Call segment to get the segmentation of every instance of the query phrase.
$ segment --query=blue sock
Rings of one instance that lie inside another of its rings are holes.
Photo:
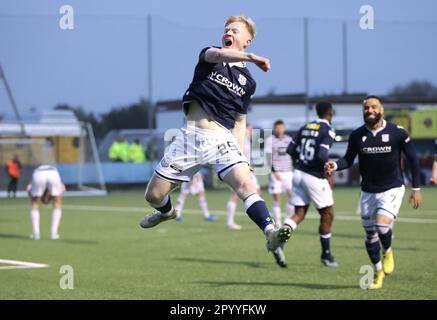
[[[254,221],[262,231],[266,231],[266,228],[273,228],[273,222],[266,205],[264,200],[257,194],[253,194],[244,200],[244,206],[248,215],[252,221]]]
[[[381,261],[380,250],[381,248],[380,243],[379,241],[371,242],[365,241],[366,248],[370,259],[373,264],[375,265],[379,262]]]
[[[330,249],[330,245],[331,233],[327,233],[329,234],[319,234],[322,248],[322,256],[325,257],[329,257],[331,254]]]
[[[166,198],[164,198],[159,207],[154,208],[164,214],[168,213],[172,210],[172,206],[170,196],[167,195]]]
[[[391,247],[392,241],[392,231],[390,227],[390,225],[381,224],[377,224],[376,226],[381,244],[384,251],[385,252]]]

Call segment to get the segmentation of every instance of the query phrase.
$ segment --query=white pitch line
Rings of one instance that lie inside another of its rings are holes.
[[[96,206],[74,205],[64,205],[64,209],[84,211],[109,212],[121,212],[125,213],[134,212],[140,212],[147,213],[148,207],[141,208],[137,207],[124,207]],[[406,218],[399,217],[396,221],[399,222],[413,223],[430,224],[437,224],[437,219]],[[351,212],[338,212],[334,219],[342,221],[360,221],[360,217],[358,214],[352,215],[346,215]],[[199,214],[203,212],[200,210],[188,210],[183,212],[183,214]],[[319,215],[316,213],[308,213],[306,218],[313,219],[319,219]],[[212,211],[218,215],[227,215],[227,211],[222,211]],[[240,215],[246,215],[242,211],[236,211]]]
[[[12,260],[10,260],[0,259],[0,263],[5,264],[10,264],[13,266],[0,266],[0,270],[17,269],[22,269],[41,268],[45,268],[50,266],[46,264],[35,263]]]

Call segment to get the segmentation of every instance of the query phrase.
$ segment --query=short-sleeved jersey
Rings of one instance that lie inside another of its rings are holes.
[[[199,60],[196,66],[193,79],[183,98],[184,111],[187,115],[189,103],[193,100],[197,101],[205,112],[216,122],[228,129],[234,129],[235,121],[237,114],[246,114],[253,94],[256,89],[256,84],[250,72],[246,67],[246,62],[230,63],[210,63],[205,60],[204,56],[206,51],[212,47],[207,47],[202,50],[199,56]]]
[[[327,120],[323,119],[318,119],[308,123],[300,128],[297,134],[295,142],[296,146],[296,151],[298,155],[296,169],[307,173],[319,178],[325,178],[324,164],[327,159],[319,159],[320,149],[325,148],[328,153],[335,140],[336,134]]]
[[[364,125],[352,132],[349,138],[348,148],[344,158],[349,163],[353,163],[354,158],[358,154],[360,174],[362,178],[361,185],[363,191],[373,193],[378,193],[402,186],[404,182],[401,164],[401,152],[405,152],[408,147],[408,153],[414,153],[412,156],[415,156],[414,148],[411,144],[411,140],[404,128],[384,120],[382,127],[377,130],[371,131]],[[418,177],[413,174],[413,188],[419,187]]]
[[[272,153],[272,170],[279,172],[288,172],[292,171],[293,167],[292,166],[292,162],[290,157],[287,153],[287,148],[291,141],[292,141],[292,137],[285,135],[283,137],[279,138],[273,135],[266,140],[266,147],[268,151],[271,147]]]

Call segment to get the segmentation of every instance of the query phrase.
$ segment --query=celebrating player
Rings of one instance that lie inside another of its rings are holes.
[[[321,262],[328,267],[337,267],[337,263],[331,253],[330,244],[332,223],[334,218],[333,207],[334,202],[331,187],[325,175],[324,169],[324,165],[328,160],[328,153],[330,148],[335,140],[335,133],[331,127],[331,124],[334,113],[332,105],[326,102],[321,102],[316,105],[316,109],[319,119],[308,123],[299,129],[296,139],[296,141],[292,140],[287,151],[297,162],[293,178],[293,196],[291,201],[295,208],[295,214],[290,218],[285,220],[284,223],[290,226],[292,230],[296,230],[298,224],[304,220],[311,200],[313,202],[320,215],[319,235],[322,249]]]
[[[404,153],[410,165],[412,176],[412,191],[410,195],[410,202],[415,210],[421,205],[422,199],[420,191],[420,170],[416,152],[410,138],[404,128],[383,120],[384,108],[379,97],[371,95],[365,98],[363,102],[363,115],[365,124],[352,132],[350,136],[347,150],[345,156],[336,162],[330,161],[325,164],[325,169],[329,174],[336,170],[342,170],[351,166],[358,153],[359,168],[362,179],[361,184],[362,191],[361,196],[361,217],[366,236],[365,245],[371,261],[374,265],[375,271],[374,280],[369,289],[378,289],[382,287],[384,276],[391,274],[394,270],[394,260],[392,246],[392,227],[401,205],[405,189],[401,165],[401,153]],[[383,260],[381,263],[381,245],[383,253]]]
[[[281,194],[286,193],[288,197],[288,200],[286,206],[286,214],[288,218],[294,213],[294,207],[290,204],[293,172],[292,174],[292,161],[286,151],[288,146],[292,139],[291,137],[285,134],[285,125],[282,120],[278,120],[274,123],[273,130],[273,136],[268,138],[266,141],[266,150],[271,150],[272,154],[272,165],[268,188],[269,192],[273,197],[273,212],[275,221],[278,225],[282,225],[281,202]]]
[[[242,16],[232,16],[226,21],[222,41],[223,47],[208,47],[201,50],[192,81],[183,98],[183,109],[186,116],[187,124],[167,149],[161,161],[157,166],[145,192],[145,200],[157,210],[139,223],[144,228],[151,228],[167,220],[176,218],[176,213],[171,203],[169,193],[182,182],[188,182],[204,163],[212,165],[220,178],[233,189],[244,202],[244,206],[248,215],[264,233],[267,239],[267,250],[272,251],[289,239],[291,232],[289,227],[275,228],[264,200],[257,193],[257,187],[253,181],[248,161],[243,155],[246,126],[246,116],[251,98],[257,85],[246,67],[246,62],[252,62],[265,72],[270,69],[269,59],[245,51],[255,37],[255,26],[253,21]]]
[[[203,217],[205,221],[213,221],[217,220],[217,216],[210,213],[208,208],[208,204],[206,198],[203,178],[201,172],[196,172],[198,173],[194,174],[190,182],[183,182],[181,185],[181,191],[177,200],[175,207],[176,215],[177,213],[176,220],[178,221],[182,221],[182,211],[187,197],[189,193],[197,196],[199,205],[203,213]]]
[[[40,219],[39,205],[41,201],[46,204],[53,200],[52,220],[51,229],[51,239],[54,240],[59,239],[58,230],[62,213],[62,195],[65,191],[65,187],[61,180],[58,170],[54,167],[49,165],[41,165],[35,169],[32,175],[32,180],[30,186],[28,186],[28,191],[31,198],[31,205],[30,216],[32,227],[31,239],[36,240],[40,240],[40,227],[39,223]]]

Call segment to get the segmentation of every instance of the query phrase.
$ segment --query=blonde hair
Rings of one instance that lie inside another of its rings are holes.
[[[236,16],[232,16],[228,18],[225,22],[225,27],[230,24],[234,22],[239,22],[244,24],[248,31],[251,36],[252,40],[255,38],[256,33],[256,29],[255,22],[250,18],[246,17],[242,15],[238,15]]]

